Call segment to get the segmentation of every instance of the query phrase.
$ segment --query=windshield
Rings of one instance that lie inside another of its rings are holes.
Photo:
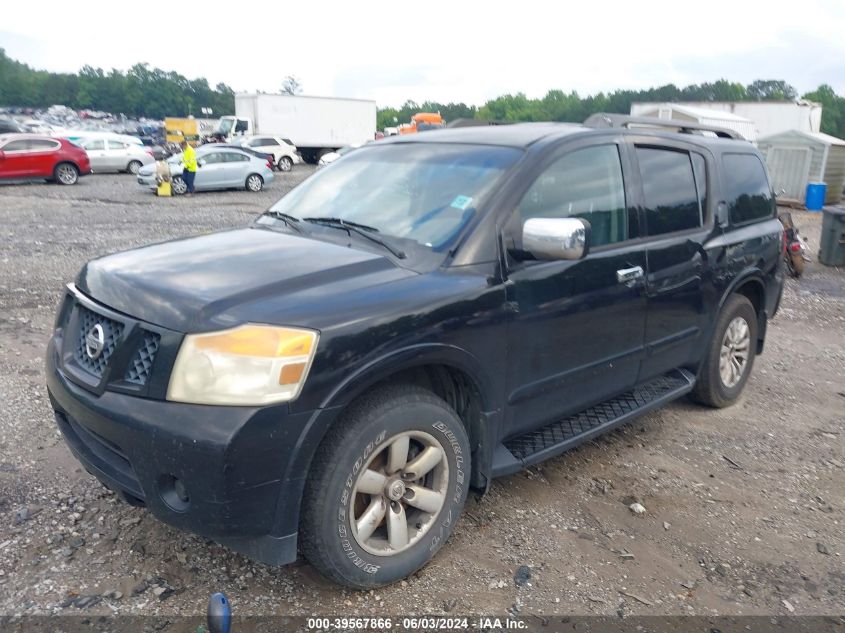
[[[373,227],[381,234],[408,239],[436,250],[441,250],[452,241],[473,215],[480,200],[491,188],[504,171],[520,158],[521,152],[512,148],[450,144],[420,143],[361,148],[309,178],[274,205],[270,210],[301,218],[336,218]]]
[[[233,120],[231,119],[221,118],[215,131],[215,133],[219,134],[226,135],[231,131],[233,124]]]

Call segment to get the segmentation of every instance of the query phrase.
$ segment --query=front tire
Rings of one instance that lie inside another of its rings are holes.
[[[57,165],[54,170],[54,180],[61,185],[73,185],[77,183],[79,178],[79,171],[77,167],[71,163],[64,162]]]
[[[733,294],[726,301],[719,316],[705,359],[700,369],[697,382],[692,395],[693,399],[705,405],[717,408],[724,408],[734,403],[741,393],[750,375],[756,354],[757,336],[757,314],[749,299],[743,295]]]
[[[174,176],[171,180],[171,190],[174,195],[184,195],[187,191],[187,185],[181,176]]]
[[[431,392],[415,386],[398,385],[383,388],[366,395],[352,405],[318,450],[311,468],[303,502],[300,539],[305,556],[318,571],[335,582],[356,589],[367,589],[395,582],[417,571],[435,555],[451,534],[467,498],[470,467],[470,447],[464,426],[452,408]]]

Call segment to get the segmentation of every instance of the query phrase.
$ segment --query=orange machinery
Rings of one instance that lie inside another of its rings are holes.
[[[434,113],[420,112],[412,116],[410,124],[403,124],[399,126],[399,134],[410,134],[432,129],[442,128],[445,123],[440,113]]]

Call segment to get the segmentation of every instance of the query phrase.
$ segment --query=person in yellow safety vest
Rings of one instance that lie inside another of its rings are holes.
[[[182,158],[183,171],[182,178],[187,186],[186,195],[191,195],[194,191],[194,184],[197,168],[197,162],[195,149],[186,141],[183,140],[180,145],[183,151],[183,160]]]

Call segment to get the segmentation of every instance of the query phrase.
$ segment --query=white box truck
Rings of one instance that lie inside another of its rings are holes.
[[[222,116],[213,135],[228,142],[237,136],[244,135],[264,134],[289,139],[298,149],[305,162],[316,163],[322,155],[348,145],[359,145],[374,139],[376,128],[376,101],[358,99],[267,94],[240,93],[235,95],[235,116]]]

